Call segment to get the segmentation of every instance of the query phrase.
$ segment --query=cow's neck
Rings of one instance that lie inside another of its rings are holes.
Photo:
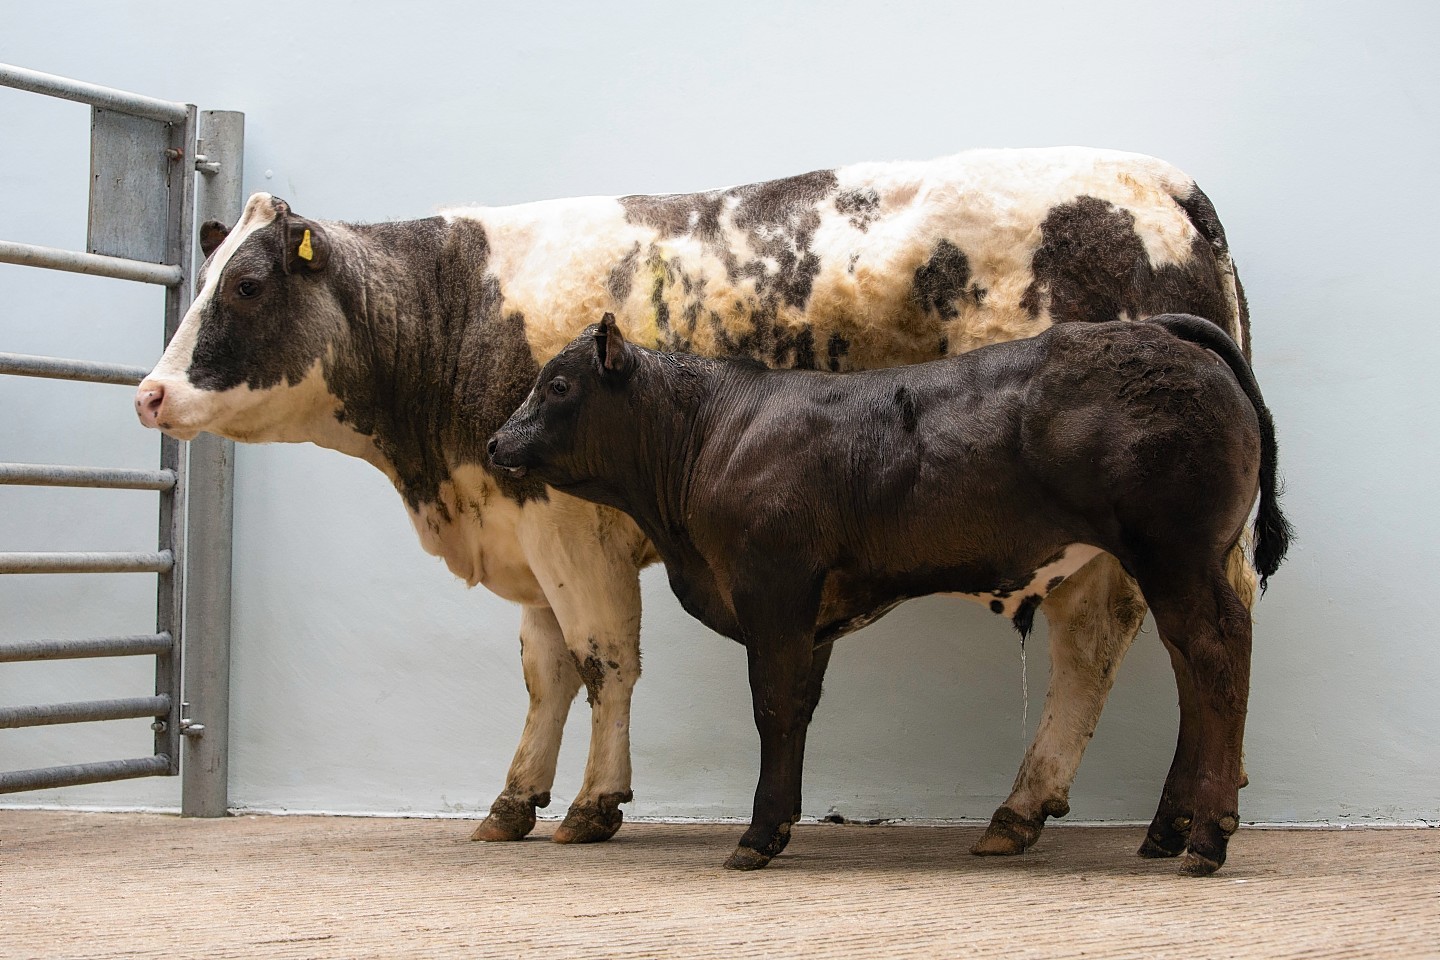
[[[697,560],[686,529],[691,485],[696,479],[695,465],[709,429],[712,398],[724,375],[716,361],[690,356],[647,353],[639,357],[627,389],[639,399],[627,405],[627,422],[606,444],[601,462],[595,465],[596,480],[562,490],[618,508],[631,515],[671,567]]]
[[[426,504],[443,504],[442,486],[452,479],[452,470],[463,464],[486,464],[484,442],[522,400],[538,370],[525,339],[523,316],[506,311],[499,285],[488,270],[489,248],[483,229],[474,222],[448,223],[438,218],[353,227],[355,256],[346,258],[349,274],[343,280],[351,337],[326,365],[326,379],[343,406],[337,417],[373,440],[376,464],[388,474],[413,511]],[[500,489],[517,500],[543,495],[543,486],[500,478]]]

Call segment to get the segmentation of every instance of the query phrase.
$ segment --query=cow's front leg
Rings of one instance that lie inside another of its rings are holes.
[[[470,838],[481,841],[513,841],[525,838],[536,824],[536,809],[549,803],[565,721],[581,682],[558,622],[551,608],[526,606],[523,610],[520,630],[522,665],[530,701],[522,736],[508,773],[505,790],[491,805],[489,813]]]
[[[591,737],[583,784],[552,839],[561,843],[599,842],[614,836],[624,820],[620,805],[632,799],[629,726],[633,689],[640,676],[639,636],[641,605],[637,560],[645,542],[630,520],[617,512],[551,491],[548,512],[535,518],[522,533],[531,567],[552,604],[572,667],[584,687],[591,710]]]
[[[1009,797],[994,813],[991,824],[971,851],[978,855],[1011,855],[1023,852],[1038,840],[1047,817],[1061,817],[1069,812],[1068,793],[1087,745],[1093,734],[1120,665],[1142,623],[1147,608],[1138,587],[1110,554],[1099,555],[1050,594],[1041,608],[1049,624],[1051,675],[1041,719],[1034,739],[1026,753]]]

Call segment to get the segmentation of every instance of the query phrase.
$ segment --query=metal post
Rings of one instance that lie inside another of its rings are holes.
[[[194,706],[192,720],[204,727],[202,735],[186,737],[187,746],[182,771],[182,816],[219,817],[227,814],[233,480],[233,443],[205,432],[190,443],[189,490],[187,630],[191,643],[184,660],[186,697]],[[199,119],[201,165],[196,207],[198,221],[218,220],[234,228],[242,211],[244,113],[229,111],[203,111]]]
[[[183,629],[185,553],[186,450],[179,441],[166,436],[161,439],[161,469],[172,471],[178,479],[173,489],[161,493],[159,515],[159,539],[161,551],[170,551],[175,560],[169,571],[159,574],[156,633],[168,633],[177,640],[171,653],[157,658],[156,694],[170,697],[172,707],[168,719],[155,725],[155,754],[168,756],[170,775],[180,774],[182,699],[182,673],[185,638]],[[167,288],[165,302],[165,345],[173,338],[190,303],[191,293],[195,167],[196,107],[187,104],[185,121],[170,124],[168,193],[166,235],[166,262],[180,265],[185,276],[179,284]]]

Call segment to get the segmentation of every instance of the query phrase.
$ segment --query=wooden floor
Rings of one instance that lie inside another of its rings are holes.
[[[461,821],[248,816],[219,820],[186,820],[166,815],[0,810],[0,958],[187,958],[597,957],[618,958],[920,957],[1321,958],[1440,957],[1440,829],[1297,831],[1241,829],[1220,874],[1201,880],[1178,877],[1175,862],[1136,858],[1140,828],[1051,827],[1032,852],[1016,859],[980,859],[967,854],[978,827],[799,825],[788,851],[763,872],[739,875],[719,868],[741,830],[735,825],[627,824],[611,843],[570,848],[545,841],[555,824],[542,822],[535,838],[514,844],[469,843],[470,825]]]

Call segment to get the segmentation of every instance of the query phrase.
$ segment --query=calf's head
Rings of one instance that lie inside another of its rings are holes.
[[[592,325],[545,365],[524,402],[489,440],[486,448],[492,463],[499,469],[517,477],[529,475],[558,488],[574,487],[600,478],[617,441],[626,436],[632,428],[630,385],[638,359],[637,350],[625,341],[612,314],[606,312],[600,324]]]
[[[201,247],[207,258],[199,274],[195,298],[157,366],[138,387],[134,404],[141,423],[186,440],[205,430],[239,440],[314,439],[297,430],[305,420],[334,412],[318,367],[345,330],[345,317],[334,290],[334,241],[322,224],[294,215],[284,201],[262,193],[253,195],[233,230],[211,220],[200,229]]]

